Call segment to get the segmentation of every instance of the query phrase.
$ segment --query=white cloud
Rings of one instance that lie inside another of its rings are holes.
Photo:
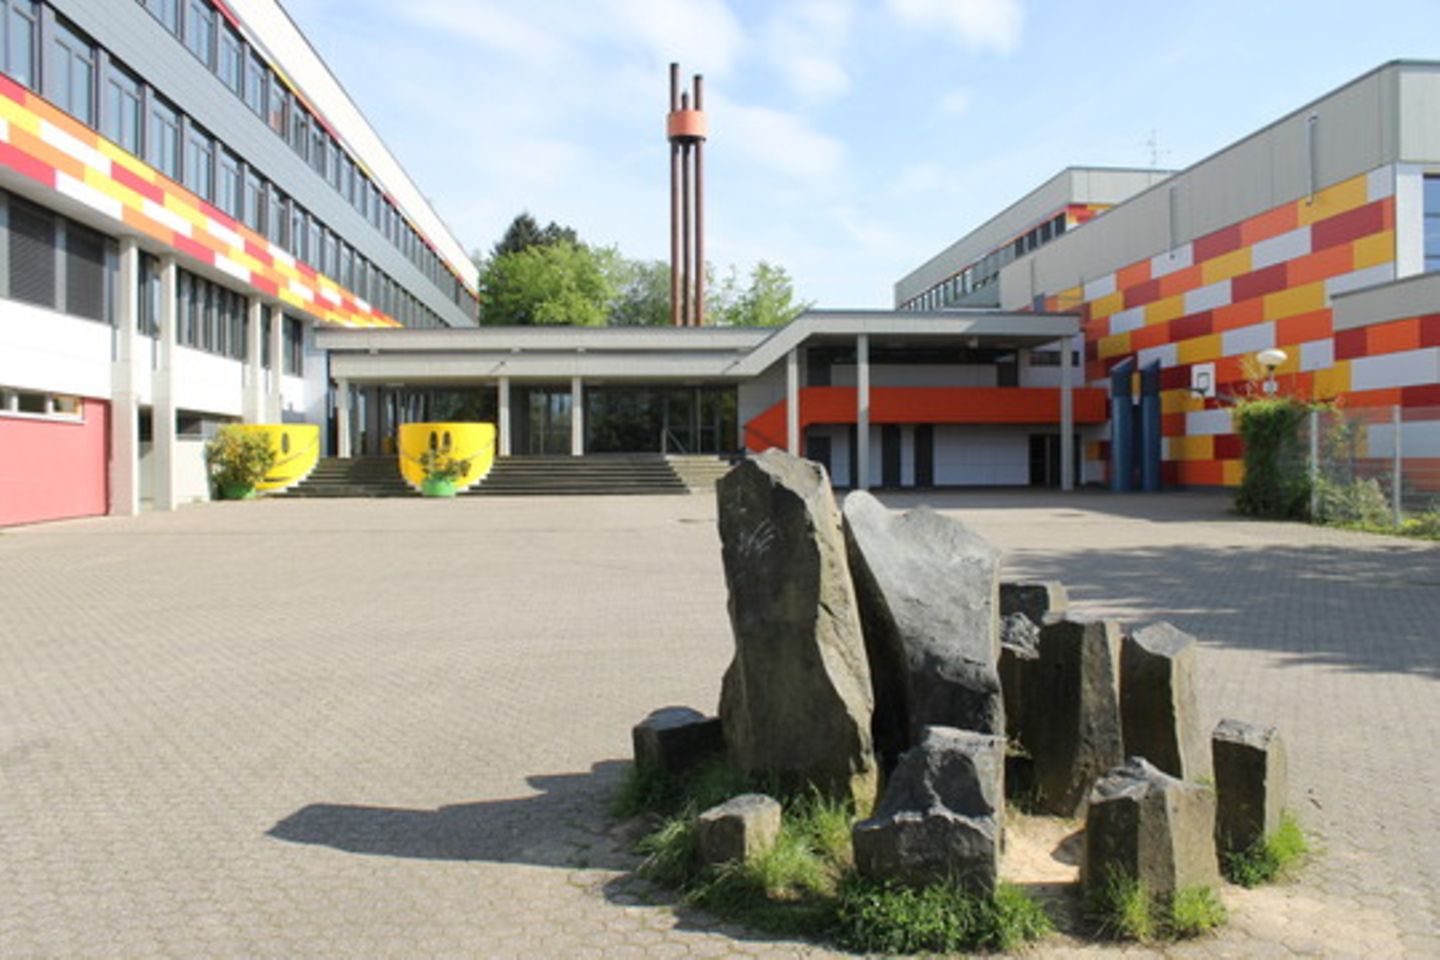
[[[943,95],[938,104],[939,109],[942,113],[954,117],[960,116],[968,112],[972,102],[972,96],[968,89],[962,88],[955,88]]]
[[[552,61],[560,58],[566,50],[556,32],[547,29],[522,13],[517,14],[512,6],[468,0],[416,0],[401,6],[403,13],[415,22],[432,27],[437,27],[525,61]]]
[[[854,14],[854,0],[810,0],[801,3],[778,7],[763,29],[763,44],[766,57],[794,92],[808,100],[830,99],[848,92],[851,86],[850,76],[843,63],[845,48],[849,40]]]
[[[818,56],[802,56],[789,57],[781,61],[778,66],[794,90],[803,97],[810,99],[825,99],[843,94],[850,89],[850,79],[848,74],[838,62]]]
[[[887,0],[888,7],[903,22],[914,27],[946,29],[966,48],[972,50],[990,50],[1007,54],[1017,46],[1023,23],[1023,11],[1020,0]]]
[[[685,70],[725,74],[738,58],[745,43],[745,35],[739,20],[724,0],[607,0],[598,7],[605,12],[610,34],[618,39],[627,37],[638,39],[656,60],[662,62],[679,61]],[[560,5],[568,11],[579,6],[570,1]]]
[[[717,95],[707,107],[710,116],[713,138],[738,155],[742,155],[772,171],[803,178],[829,178],[840,172],[844,159],[844,144],[839,140],[814,129],[796,114],[770,108],[736,103]]]

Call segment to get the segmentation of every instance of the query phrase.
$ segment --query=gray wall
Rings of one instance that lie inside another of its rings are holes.
[[[57,9],[280,188],[447,322],[459,326],[473,326],[473,319],[443,293],[274,132],[135,0],[50,0]]]

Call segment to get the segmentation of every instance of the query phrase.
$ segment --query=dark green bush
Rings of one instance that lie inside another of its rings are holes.
[[[1304,424],[1311,407],[1290,397],[1268,397],[1241,401],[1233,410],[1235,429],[1242,439],[1244,451],[1244,475],[1235,503],[1237,511],[1248,516],[1272,519],[1308,519],[1311,487],[1306,460]]]

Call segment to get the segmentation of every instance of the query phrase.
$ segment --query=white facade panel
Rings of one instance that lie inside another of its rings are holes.
[[[242,416],[244,396],[243,366],[239,361],[188,348],[176,347],[173,373],[176,408],[225,416]]]
[[[107,399],[111,397],[111,370],[113,329],[105,325],[6,299],[0,301],[0,386]]]
[[[1135,330],[1145,325],[1145,307],[1133,307],[1110,315],[1110,334],[1114,335]]]
[[[1312,252],[1311,237],[1311,229],[1309,224],[1256,243],[1252,247],[1252,269],[1256,270],[1306,255]]]
[[[1084,284],[1084,297],[1088,302],[1112,294],[1116,291],[1116,277],[1113,272]]]
[[[1395,263],[1383,263],[1368,268],[1329,278],[1325,282],[1326,291],[1329,296],[1373,286],[1395,280]]]
[[[1227,357],[1249,354],[1275,346],[1275,326],[1273,320],[1258,324],[1223,332],[1221,342],[1221,355]]]
[[[1186,434],[1191,436],[1202,435],[1220,435],[1234,432],[1231,409],[1221,409],[1194,411],[1185,413],[1186,421]]]
[[[1334,338],[1325,338],[1300,344],[1298,348],[1300,352],[1300,371],[1307,372],[1328,369],[1334,365]]]
[[[1024,485],[1029,484],[1029,434],[1009,430],[959,425],[937,425],[934,434],[934,477],[936,485],[971,486]]]
[[[780,363],[774,364],[760,375],[740,383],[737,389],[737,415],[740,426],[743,432],[744,425],[771,407],[785,399],[786,389],[786,371],[784,359]]]
[[[1351,390],[1355,391],[1430,384],[1440,381],[1440,348],[1426,348],[1418,350],[1407,351],[1370,357],[1357,358],[1351,361]]]
[[[1395,165],[1386,165],[1371,171],[1367,174],[1367,202],[1373,202],[1390,196],[1394,193],[1395,185]]]
[[[1163,368],[1178,365],[1178,345],[1174,342],[1143,349],[1137,353],[1137,367],[1143,368],[1158,360]]]
[[[1396,277],[1406,277],[1424,273],[1424,229],[1423,168],[1416,164],[1396,164],[1394,168],[1395,186],[1395,199]]]
[[[1228,279],[1189,291],[1184,294],[1184,309],[1186,314],[1194,314],[1230,304],[1232,299],[1232,282]]]
[[[1187,243],[1175,249],[1151,258],[1151,278],[1157,278],[1179,270],[1188,268],[1193,265],[1193,248],[1192,244]]]

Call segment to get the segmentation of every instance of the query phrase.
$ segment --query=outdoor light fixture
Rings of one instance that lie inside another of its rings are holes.
[[[1274,371],[1288,359],[1288,354],[1283,350],[1276,348],[1268,348],[1258,352],[1256,359],[1266,370],[1266,380],[1264,386],[1264,392],[1268,395],[1276,394],[1277,388]]]

